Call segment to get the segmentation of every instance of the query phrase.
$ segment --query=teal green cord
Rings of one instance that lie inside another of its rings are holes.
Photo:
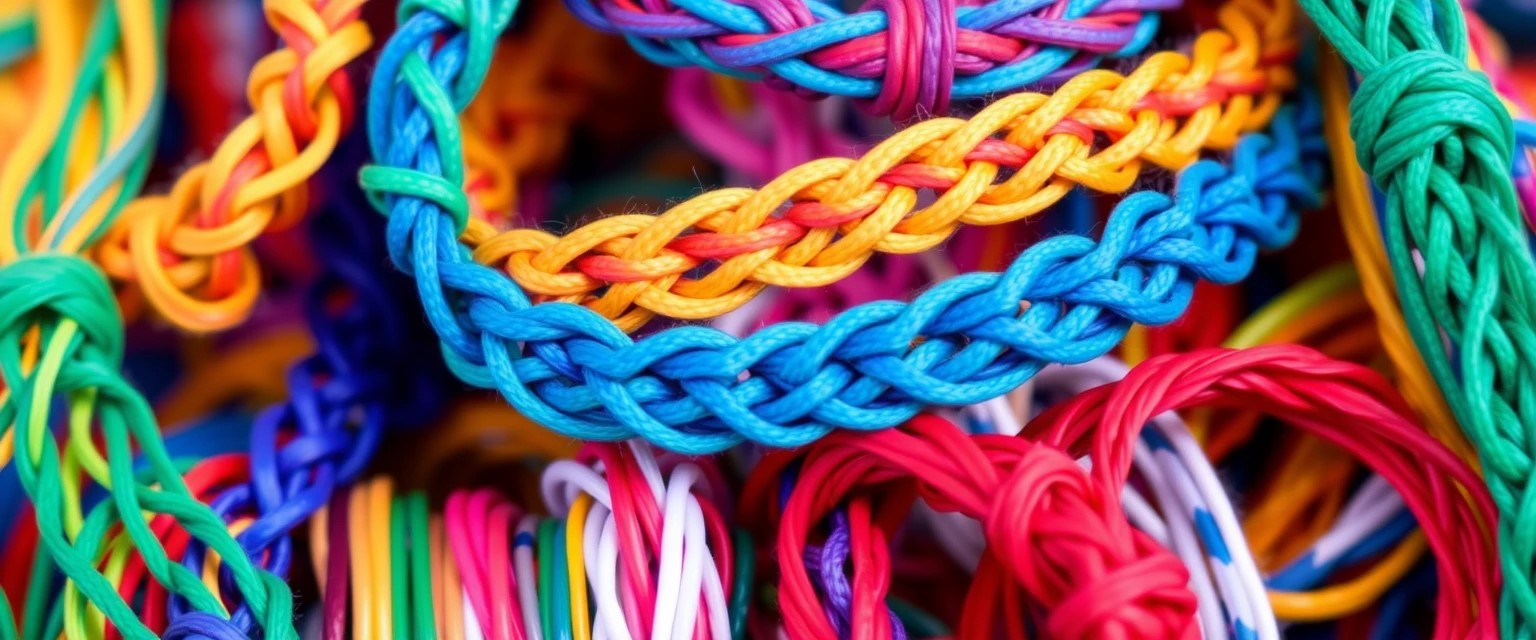
[[[1301,0],[1302,5],[1324,35],[1362,78],[1351,104],[1350,134],[1356,142],[1358,162],[1386,195],[1383,235],[1407,323],[1417,346],[1467,436],[1478,450],[1488,486],[1500,514],[1498,528],[1504,585],[1499,620],[1502,638],[1531,638],[1536,628],[1536,599],[1531,576],[1536,555],[1536,497],[1526,489],[1536,470],[1536,267],[1528,248],[1509,173],[1514,146],[1513,125],[1486,76],[1468,68],[1466,24],[1460,6],[1451,0]],[[1423,259],[1422,277],[1415,258]]]

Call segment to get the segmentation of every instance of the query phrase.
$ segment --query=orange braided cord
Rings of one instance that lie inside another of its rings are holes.
[[[1110,194],[1129,190],[1146,162],[1173,171],[1195,162],[1202,150],[1231,148],[1241,134],[1264,126],[1295,81],[1290,63],[1297,50],[1291,0],[1233,0],[1218,11],[1219,28],[1201,33],[1188,54],[1156,53],[1128,75],[1098,69],[1078,75],[1052,94],[1022,93],[999,99],[971,119],[937,118],[901,131],[859,159],[826,158],[799,166],[759,189],[723,189],[698,196],[659,215],[622,215],[591,222],[560,237],[532,228],[495,233],[485,225],[472,225],[465,237],[481,263],[503,266],[524,289],[544,299],[583,303],[627,330],[637,329],[656,314],[692,320],[713,317],[739,307],[768,286],[807,287],[830,285],[858,269],[874,252],[917,253],[939,245],[961,225],[993,225],[1017,220],[1046,209],[1078,185]],[[931,205],[917,207],[922,189],[937,194]]]
[[[308,181],[327,160],[352,119],[352,90],[343,68],[370,48],[372,36],[358,15],[364,0],[264,0],[268,24],[279,33],[286,46],[263,57],[250,72],[247,97],[254,113],[229,133],[212,158],[187,170],[167,195],[142,197],[130,204],[102,241],[96,259],[112,277],[136,284],[150,304],[168,320],[186,329],[208,331],[233,327],[247,316],[259,293],[260,271],[248,245],[268,229],[280,229],[296,223],[308,209]]]

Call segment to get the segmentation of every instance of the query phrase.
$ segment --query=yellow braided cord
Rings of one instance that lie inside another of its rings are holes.
[[[1078,185],[1104,193],[1126,192],[1141,174],[1144,163],[1175,171],[1197,160],[1203,150],[1230,148],[1241,134],[1264,126],[1295,81],[1290,62],[1295,53],[1294,7],[1289,1],[1235,0],[1220,8],[1218,28],[1201,33],[1188,54],[1157,52],[1127,76],[1100,69],[1078,75],[1052,94],[1022,93],[1001,98],[969,120],[938,117],[902,131],[858,159],[826,158],[797,167],[759,189],[722,189],[698,196],[658,215],[620,215],[589,223],[560,237],[534,228],[499,232],[486,222],[472,223],[462,240],[475,248],[475,260],[505,269],[527,291],[544,299],[582,303],[631,331],[658,315],[687,319],[710,318],[737,308],[769,286],[806,287],[830,285],[856,270],[875,252],[916,253],[938,246],[961,225],[997,225],[1041,212]],[[924,189],[938,193],[931,205],[917,206]],[[707,264],[706,275],[685,278]]]
[[[104,238],[95,257],[113,278],[135,283],[160,315],[183,328],[205,331],[226,329],[244,320],[258,296],[261,277],[249,244],[269,229],[279,229],[296,223],[308,209],[307,182],[330,156],[341,136],[349,107],[332,87],[339,72],[370,48],[372,41],[367,25],[358,18],[363,0],[264,0],[267,23],[284,37],[286,46],[263,57],[250,71],[247,96],[254,112],[228,134],[211,159],[186,171],[168,195],[145,196],[132,203]],[[298,114],[287,91],[301,90]],[[169,265],[163,258],[168,254],[176,257]]]

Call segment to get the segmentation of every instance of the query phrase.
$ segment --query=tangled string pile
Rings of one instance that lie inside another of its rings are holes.
[[[1083,237],[1060,236],[1031,247],[1004,273],[973,273],[945,282],[909,303],[879,303],[853,308],[821,327],[797,323],[780,324],[739,340],[703,326],[671,329],[637,342],[597,313],[566,303],[535,304],[503,275],[466,259],[458,240],[467,218],[454,110],[467,103],[482,76],[501,13],[477,17],[447,2],[410,5],[380,58],[370,96],[369,135],[377,166],[364,167],[361,181],[390,220],[390,250],[397,266],[413,274],[431,322],[457,375],[474,384],[497,388],[523,414],[562,433],[586,439],[617,440],[639,435],[670,450],[692,453],[718,452],[745,439],[784,447],[807,443],[837,428],[876,429],[897,425],[928,404],[955,405],[978,402],[1015,388],[1047,362],[1079,362],[1103,353],[1120,340],[1130,323],[1167,323],[1183,312],[1196,278],[1232,283],[1248,272],[1258,248],[1281,246],[1294,236],[1297,210],[1315,203],[1320,155],[1315,108],[1279,111],[1269,135],[1250,135],[1234,148],[1230,165],[1199,161],[1183,172],[1172,197],[1140,192],[1120,202],[1097,243]]]
[[[1527,246],[1509,173],[1514,144],[1511,119],[1485,76],[1468,68],[1466,26],[1459,6],[1447,1],[1422,6],[1390,0],[1303,0],[1302,5],[1347,62],[1361,74],[1361,84],[1351,103],[1350,130],[1361,166],[1386,194],[1383,231],[1405,317],[1418,349],[1483,463],[1486,481],[1503,517],[1498,521],[1506,587],[1500,625],[1506,637],[1529,637],[1536,632],[1536,593],[1531,582],[1536,560],[1536,537],[1520,534],[1530,526],[1530,483],[1536,468],[1531,448],[1536,440],[1536,370],[1536,265]],[[1445,336],[1456,352],[1454,363]]]
[[[366,52],[373,43],[367,25],[358,18],[363,0],[267,0],[264,5],[268,21],[287,46],[264,56],[249,73],[248,96],[253,113],[227,135],[212,159],[186,170],[168,195],[141,197],[129,206],[101,243],[96,259],[113,278],[133,282],[161,315],[184,328],[205,331],[227,329],[243,321],[255,303],[261,286],[260,270],[248,245],[266,230],[293,225],[309,208],[307,182],[329,157],[352,120],[353,92],[343,68]]]
[[[477,261],[506,269],[526,291],[548,299],[585,304],[627,330],[636,330],[657,314],[682,319],[712,318],[740,307],[768,286],[803,288],[830,285],[859,269],[875,252],[916,253],[935,249],[963,225],[997,225],[1043,212],[1079,186],[1107,194],[1130,190],[1146,163],[1174,172],[1197,161],[1203,149],[1231,149],[1244,134],[1263,128],[1295,83],[1292,65],[1297,50],[1290,5],[1269,0],[1240,0],[1223,8],[1223,28],[1202,32],[1188,55],[1159,51],[1126,76],[1107,70],[1084,71],[1051,93],[1020,93],[1000,98],[970,119],[934,118],[898,132],[858,159],[822,158],[789,171],[758,190],[740,188],[712,190],[655,216],[630,214],[603,218],[558,235],[537,229],[516,229],[490,237],[478,229],[471,235]]]
[[[871,112],[904,120],[916,114],[939,114],[948,111],[951,100],[983,97],[1039,83],[1059,81],[1097,66],[1105,56],[1120,57],[1141,52],[1156,34],[1160,12],[1179,9],[1179,0],[1067,0],[869,1],[850,14],[835,3],[800,0],[739,4],[715,0],[682,3],[621,0],[565,0],[573,13],[597,29],[625,35],[641,54],[658,63],[674,66],[700,66],[722,73],[767,77],[775,85],[813,93],[851,96],[866,101]]]
[[[1039,607],[1034,627],[1051,638],[1197,638],[1196,598],[1188,588],[1189,574],[1179,559],[1146,534],[1131,527],[1119,505],[1119,488],[1097,483],[1060,450],[1021,438],[1002,436],[963,437],[953,424],[932,416],[920,416],[902,428],[868,434],[836,433],[800,452],[780,452],[757,466],[748,494],[775,493],[778,471],[799,457],[800,479],[778,518],[775,551],[780,572],[780,605],[791,638],[838,638],[813,590],[802,559],[810,529],[852,495],[863,496],[850,504],[848,520],[855,530],[883,526],[885,539],[877,539],[854,563],[853,637],[891,637],[888,630],[866,635],[890,621],[887,615],[870,613],[869,607],[883,607],[890,569],[867,561],[891,553],[884,540],[895,537],[901,518],[917,495],[936,510],[961,513],[981,521],[989,543],[967,597],[958,638],[987,638],[1006,628],[1008,637],[1021,637],[1025,626],[1016,604],[1020,597]],[[745,513],[770,513],[771,505],[747,501]],[[881,514],[879,525],[871,523],[871,511]]]

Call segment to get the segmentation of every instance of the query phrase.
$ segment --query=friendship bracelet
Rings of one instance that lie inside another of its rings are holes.
[[[383,344],[403,345],[415,343],[410,325],[399,319],[400,293],[397,283],[378,279],[369,263],[381,258],[379,244],[360,239],[372,236],[370,221],[356,207],[355,192],[331,196],[333,210],[312,220],[314,243],[325,266],[324,275],[313,285],[308,302],[308,322],[317,347],[314,353],[296,362],[286,374],[288,397],[260,413],[251,435],[250,482],[232,487],[210,502],[226,520],[253,517],[252,525],[237,538],[248,555],[258,562],[288,555],[290,533],[326,503],[336,487],[357,477],[370,459],[384,430],[423,423],[441,407],[444,390],[433,378],[435,369],[418,364],[426,355],[406,348],[378,349]],[[194,572],[202,570],[200,547],[194,544],[183,562]],[[180,602],[172,602],[173,621],[186,612]],[[334,302],[338,293],[348,296],[350,303],[338,307]],[[244,611],[236,610],[236,626],[245,626]],[[287,567],[264,565],[283,576]]]
[[[1125,57],[1142,51],[1157,33],[1160,12],[1180,8],[1176,0],[1052,2],[1045,1],[891,2],[867,2],[850,14],[836,4],[817,0],[746,6],[723,2],[673,3],[620,0],[567,0],[567,5],[580,19],[605,32],[623,34],[644,57],[668,66],[700,66],[716,72],[747,77],[767,76],[780,88],[858,98],[871,112],[904,120],[916,115],[943,114],[952,101],[982,97],[1058,80],[1097,66],[1104,57]]]
[[[23,490],[34,503],[40,553],[29,591],[43,597],[55,567],[82,597],[73,599],[72,611],[81,612],[87,600],[128,639],[154,637],[109,579],[98,567],[110,529],[121,527],[155,582],[188,600],[206,626],[226,625],[224,607],[195,574],[172,561],[149,522],[162,513],[221,557],[235,588],[256,602],[288,601],[288,585],[252,564],[217,516],[191,493],[176,462],[170,458],[146,400],[121,375],[123,328],[108,281],[82,256],[144,180],[164,97],[163,53],[158,48],[168,6],[164,3],[131,6],[121,14],[114,3],[103,3],[86,39],[67,32],[88,22],[70,2],[38,4],[38,55],[45,73],[32,121],[0,169],[0,212],[9,231],[0,236],[0,374],[5,389],[0,406],[0,462],[9,462],[15,445],[23,449],[15,458]],[[252,612],[270,638],[293,638],[292,622],[286,612],[257,605]],[[111,500],[82,515],[78,491],[82,475],[111,490]],[[62,453],[50,428],[55,397],[69,401],[69,446]],[[99,126],[81,126],[86,113],[103,116]],[[135,447],[146,469],[135,473]]]
[[[168,196],[144,196],[127,207],[122,220],[102,240],[97,257],[104,269],[114,278],[135,283],[162,316],[185,329],[204,331],[227,329],[245,320],[255,302],[261,285],[260,271],[248,245],[265,230],[293,225],[309,208],[307,182],[329,157],[352,118],[352,89],[342,68],[363,54],[372,43],[367,25],[358,18],[364,0],[264,0],[268,23],[281,35],[286,47],[263,57],[251,71],[247,94],[254,113],[232,130],[210,160],[186,170]],[[163,262],[165,255],[176,256],[171,265]]]
[[[694,454],[719,451],[744,440],[788,447],[810,442],[837,427],[870,430],[896,425],[927,405],[967,405],[1008,392],[1033,375],[1044,362],[1080,362],[1107,351],[1133,322],[1156,324],[1178,317],[1197,278],[1231,283],[1246,274],[1258,248],[1281,246],[1293,237],[1296,210],[1313,202],[1317,144],[1309,111],[1280,110],[1269,135],[1250,135],[1234,149],[1230,167],[1206,160],[1183,171],[1173,197],[1141,192],[1121,201],[1098,242],[1067,235],[1036,244],[1001,274],[973,273],[945,282],[908,304],[878,303],[849,310],[823,327],[781,323],[739,341],[707,328],[687,327],[665,331],[637,343],[599,315],[572,304],[532,304],[512,282],[463,256],[455,215],[463,201],[453,109],[468,102],[486,66],[501,14],[473,17],[454,11],[409,10],[379,60],[368,125],[374,156],[386,165],[364,167],[361,181],[389,217],[393,260],[417,278],[419,292],[455,375],[478,386],[495,387],[524,415],[569,436],[612,441],[638,435],[669,450]],[[443,43],[426,60],[422,48],[435,39]],[[1143,275],[1134,285],[1123,279],[1130,271]]]
[[[1350,102],[1350,131],[1360,168],[1373,177],[1385,195],[1382,231],[1408,330],[1464,433],[1478,451],[1489,488],[1500,509],[1499,538],[1504,579],[1501,633],[1512,638],[1528,634],[1536,620],[1536,592],[1531,585],[1536,552],[1519,506],[1532,474],[1528,443],[1536,429],[1536,414],[1523,404],[1532,395],[1525,362],[1536,355],[1536,307],[1536,263],[1527,244],[1510,175],[1514,136],[1510,118],[1485,76],[1467,69],[1467,34],[1461,8],[1450,1],[1410,8],[1375,0],[1365,3],[1304,0],[1303,5],[1343,59],[1361,74],[1361,85]]]
[[[495,234],[472,225],[468,240],[477,261],[505,270],[527,291],[547,299],[585,304],[627,330],[635,330],[655,315],[684,319],[710,318],[740,306],[768,286],[801,288],[827,285],[858,269],[874,253],[916,253],[936,247],[963,225],[994,225],[1035,215],[1079,186],[1105,193],[1121,193],[1132,187],[1144,162],[1173,171],[1196,162],[1202,149],[1229,149],[1242,134],[1262,128],[1295,82],[1290,66],[1298,47],[1290,30],[1292,6],[1281,0],[1236,0],[1222,8],[1222,27],[1200,35],[1187,56],[1171,52],[1156,53],[1127,77],[1105,70],[1080,73],[1050,94],[1026,93],[999,98],[971,119],[936,118],[902,130],[857,160],[828,158],[793,169],[758,190],[724,189],[698,196],[655,216],[623,215],[596,220],[559,236],[537,229],[515,229]],[[373,97],[386,102],[388,83],[376,82]],[[918,206],[927,191],[937,197],[929,206]],[[382,106],[371,113],[384,118]]]

